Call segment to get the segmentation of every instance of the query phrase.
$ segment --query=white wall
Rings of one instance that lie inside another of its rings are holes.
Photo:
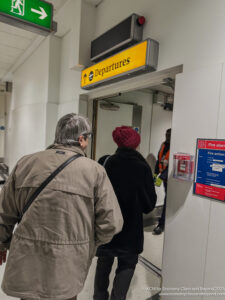
[[[69,31],[71,37],[70,39],[68,56],[69,68],[70,69],[81,71],[84,66],[90,65],[90,41],[93,37],[95,28],[96,12],[96,6],[92,5],[84,0],[68,0],[65,4],[60,10],[54,18],[58,25],[58,29],[56,35],[60,37],[64,37]]]
[[[129,102],[142,106],[142,113],[141,134],[141,142],[139,150],[142,155],[146,158],[149,153],[150,137],[151,120],[152,116],[152,93],[148,91],[143,91],[137,90],[132,92],[122,93],[122,95],[117,99],[120,101],[125,102]]]
[[[218,214],[225,214],[225,208],[224,203],[218,203],[212,200],[193,195],[193,184],[190,182],[184,182],[172,178],[172,163],[169,167],[168,203],[166,220],[165,241],[163,261],[163,285],[166,287],[205,287],[224,286],[224,282],[220,276],[224,277],[225,266],[222,257],[222,250],[225,246],[225,240],[220,228],[224,226],[224,218],[220,219]],[[219,111],[224,105],[225,99],[224,94],[221,94],[221,86],[222,64],[214,67],[183,74],[178,76],[176,84],[175,105],[172,128],[172,136],[170,161],[172,161],[172,155],[176,152],[186,152],[191,154],[195,154],[196,144],[196,139],[200,137],[209,138],[218,138],[218,123]],[[220,124],[224,124],[224,120],[220,118]],[[206,299],[216,299],[216,297],[206,297]],[[164,298],[172,300],[174,296]],[[190,299],[200,299],[197,296]],[[224,132],[220,137],[225,138]]]
[[[50,37],[43,41],[36,51],[28,58],[26,62],[19,67],[14,74],[13,83],[13,89],[12,100],[10,104],[7,125],[7,137],[6,141],[7,145],[6,160],[11,170],[18,159],[27,154],[45,149],[48,143],[53,140],[52,134],[57,118],[58,95],[57,91],[59,68],[57,67],[59,50],[58,47],[60,46],[58,38]],[[55,53],[50,60],[50,51]]]
[[[60,31],[56,34],[62,38],[61,45],[60,72],[60,88],[59,97],[58,118],[59,118],[67,113],[74,112],[78,112],[79,99],[79,95],[83,92],[80,87],[81,70],[90,63],[90,49],[91,45],[90,42],[94,34],[95,27],[96,11],[95,6],[89,4],[82,0],[69,0],[57,15],[56,20],[58,23],[58,31]]]
[[[5,126],[5,118],[6,106],[5,108],[6,102],[6,98],[4,93],[0,93],[0,126]],[[1,130],[0,131],[0,158],[3,158],[5,154],[5,131]]]
[[[61,49],[61,39],[56,37],[52,37],[49,41],[49,56],[48,69],[49,67],[48,74],[48,86],[47,101],[46,114],[45,143],[45,147],[53,143],[54,139],[55,130],[58,118],[58,107],[60,99],[59,93],[60,89],[60,79],[61,67],[60,63]]]
[[[49,53],[49,41],[47,38],[34,53],[28,59],[14,74],[12,99],[11,104],[8,123],[7,146],[7,159],[11,170],[19,158],[26,154],[44,149],[45,143],[46,105],[47,101],[48,79],[48,56],[42,53]]]
[[[71,51],[70,44],[73,38],[72,33],[70,30],[62,39],[61,46],[60,77],[60,85],[59,100],[59,104],[58,117],[60,117],[67,113],[73,112],[77,112],[78,108],[79,94],[82,92],[80,88],[80,72],[76,71],[70,69],[70,49]]]
[[[10,114],[11,114],[10,110],[12,99],[12,94],[11,92],[7,92],[6,94],[5,92],[5,101],[6,99],[5,105],[6,103],[5,112],[6,112],[5,119],[5,128],[6,126],[5,132],[4,149],[5,162],[8,166],[9,164],[9,157],[8,152],[9,152],[8,148],[9,142],[9,129],[8,122],[9,124]]]
[[[180,64],[184,64],[184,68],[197,68],[197,67],[225,61],[225,41],[223,38],[223,29],[225,26],[225,21],[223,13],[225,8],[225,4],[224,0],[145,0],[104,0],[97,10],[97,21],[95,35],[96,37],[121,21],[134,12],[145,16],[147,21],[144,30],[144,38],[150,37],[157,40],[160,44],[159,61],[159,68],[160,70]]]
[[[133,112],[133,105],[124,104],[120,103],[114,103],[120,107],[118,111],[103,110],[100,106],[101,101],[98,105],[97,133],[96,146],[96,160],[103,156],[108,154],[110,155],[114,154],[117,148],[117,144],[113,141],[112,134],[113,130],[117,127],[124,126],[132,126]]]

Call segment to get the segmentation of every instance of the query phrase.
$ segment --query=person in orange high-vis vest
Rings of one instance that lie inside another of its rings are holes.
[[[160,148],[158,155],[158,159],[156,163],[155,170],[155,177],[154,175],[156,187],[157,186],[161,185],[157,183],[161,182],[162,180],[164,185],[165,195],[163,209],[162,214],[159,220],[158,224],[153,231],[153,234],[157,234],[156,235],[160,234],[164,231],[165,223],[165,215],[166,207],[167,191],[168,171],[169,159],[170,151],[170,147],[171,129],[166,130],[166,138],[165,142],[163,142]]]

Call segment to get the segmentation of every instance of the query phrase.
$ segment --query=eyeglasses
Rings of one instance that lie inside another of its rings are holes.
[[[94,133],[89,132],[91,133],[84,134],[83,136],[89,138],[91,138],[93,134]]]

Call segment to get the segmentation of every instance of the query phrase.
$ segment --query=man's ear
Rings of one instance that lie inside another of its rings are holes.
[[[83,140],[83,136],[80,136],[78,140],[78,141],[80,144],[81,145]]]

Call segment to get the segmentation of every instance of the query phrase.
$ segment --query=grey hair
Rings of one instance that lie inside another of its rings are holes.
[[[55,139],[54,143],[56,144],[69,145],[79,145],[79,137],[82,136],[87,137],[91,132],[91,126],[87,118],[84,117],[80,115],[74,113],[70,113],[62,117],[58,122],[56,128]]]

